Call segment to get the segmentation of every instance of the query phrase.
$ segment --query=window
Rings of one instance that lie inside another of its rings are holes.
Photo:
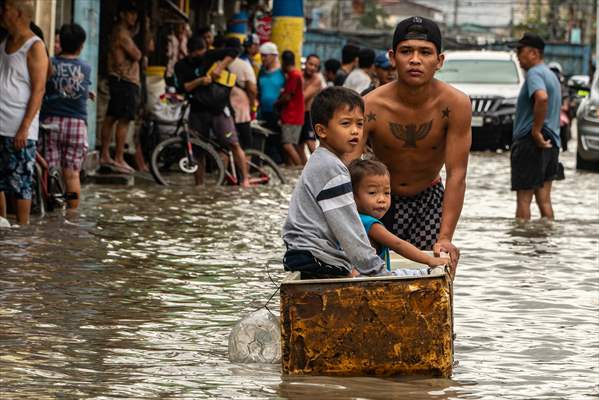
[[[518,67],[512,60],[455,60],[446,60],[442,69],[436,75],[437,78],[450,84],[469,83],[482,84],[480,83],[493,84],[519,84]]]

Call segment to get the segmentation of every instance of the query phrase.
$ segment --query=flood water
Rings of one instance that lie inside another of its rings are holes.
[[[282,377],[279,365],[238,365],[228,362],[227,339],[234,322],[261,306],[275,289],[266,271],[278,282],[283,278],[280,231],[295,178],[287,186],[246,190],[224,188],[211,192],[193,190],[177,191],[142,182],[133,187],[85,186],[79,215],[56,214],[33,219],[31,227],[0,230],[0,392],[2,399],[78,398],[255,399],[497,399],[579,399],[599,397],[599,175],[574,171],[574,151],[562,155],[568,179],[555,185],[553,200],[557,219],[553,224],[537,221],[522,225],[514,221],[515,196],[509,189],[509,154],[481,153],[471,155],[466,201],[454,242],[463,250],[454,290],[455,359],[458,363],[451,379],[403,378],[392,379],[304,377]],[[277,296],[270,308],[278,309]]]

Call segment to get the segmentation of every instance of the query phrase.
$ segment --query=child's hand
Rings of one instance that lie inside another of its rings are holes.
[[[441,266],[446,265],[451,266],[451,261],[449,257],[431,257],[428,263],[426,264],[430,267]]]

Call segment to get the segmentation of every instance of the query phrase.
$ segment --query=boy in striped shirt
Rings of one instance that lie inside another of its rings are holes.
[[[354,151],[362,136],[364,121],[364,104],[362,98],[351,90],[340,87],[332,87],[324,90],[314,99],[311,109],[311,118],[314,129],[320,140],[320,145],[311,156],[302,173],[292,195],[287,218],[283,227],[282,235],[287,248],[283,262],[286,270],[302,272],[302,278],[338,277],[356,275],[372,275],[387,274],[384,261],[379,257],[371,246],[359,216],[354,199],[349,171],[342,161],[343,156]]]

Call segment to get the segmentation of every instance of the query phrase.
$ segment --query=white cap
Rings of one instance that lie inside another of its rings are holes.
[[[270,54],[279,55],[277,45],[271,42],[266,42],[261,45],[259,50],[260,54],[263,54],[268,55]]]

